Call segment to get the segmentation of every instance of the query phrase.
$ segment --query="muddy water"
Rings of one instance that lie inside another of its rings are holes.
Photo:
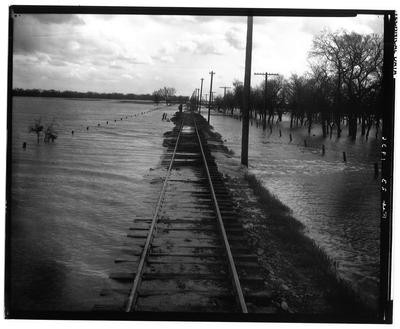
[[[159,164],[164,149],[162,145],[163,133],[173,126],[172,122],[161,121],[162,113],[167,112],[171,115],[177,108],[161,106],[157,111],[154,105],[108,100],[79,100],[52,98],[36,98],[14,97],[13,101],[12,134],[12,190],[11,201],[12,229],[11,242],[12,297],[16,308],[31,310],[90,310],[97,300],[115,260],[118,256],[133,214],[137,216],[149,216],[155,203],[150,196],[159,193],[159,184],[150,184],[150,170]],[[39,117],[44,124],[55,122],[57,126],[58,138],[53,144],[36,143],[36,136],[27,129]],[[26,151],[22,147],[23,141],[27,143]]]
[[[359,136],[354,143],[344,136],[339,139],[335,137],[323,139],[321,135],[321,127],[313,127],[310,136],[305,128],[294,128],[290,131],[288,118],[284,118],[282,123],[273,126],[272,132],[268,129],[264,131],[254,123],[250,128],[249,145],[249,168],[263,183],[265,187],[291,208],[295,217],[305,225],[305,232],[336,262],[339,275],[350,283],[359,294],[372,305],[376,305],[379,285],[379,256],[380,180],[374,178],[374,163],[379,162],[378,141],[375,137],[375,131],[371,131],[369,140],[366,141]],[[241,142],[241,122],[230,117],[220,116],[212,116],[211,123],[216,131],[222,135],[226,146],[235,152],[234,157],[240,162]],[[322,143],[327,151],[323,157],[321,150]],[[347,162],[343,162],[343,152],[346,152]],[[289,133],[292,133],[293,140],[290,144]],[[305,138],[307,147],[303,147]]]

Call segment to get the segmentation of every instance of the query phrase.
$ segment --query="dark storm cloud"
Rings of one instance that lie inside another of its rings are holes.
[[[81,18],[76,15],[68,14],[36,14],[32,15],[27,15],[30,16],[39,22],[43,24],[65,24],[80,25],[84,25],[85,23]]]
[[[60,42],[70,39],[73,34],[74,24],[71,23],[74,22],[79,18],[72,15],[63,15],[58,19],[55,18],[56,15],[23,15],[14,20],[14,37],[13,39],[14,53],[33,53],[36,51],[41,51],[45,52],[52,49],[57,49]],[[49,23],[56,20],[60,23]],[[65,50],[65,43],[63,48]],[[78,25],[82,25],[79,22]]]
[[[124,44],[103,36],[98,36],[96,30],[82,23],[79,17],[72,15],[48,15],[44,16],[32,15],[22,15],[14,21],[14,36],[13,40],[14,60],[14,82],[21,86],[51,86],[50,81],[57,81],[59,86],[72,84],[77,85],[85,80],[93,83],[102,82],[113,83],[113,71],[131,67],[136,64],[144,63],[146,59],[129,52],[124,48]],[[31,76],[36,77],[32,81]]]
[[[163,79],[176,83],[176,87],[188,92],[190,83],[189,74],[183,78],[181,73],[184,67],[198,75],[210,66],[217,67],[222,79],[229,81],[242,76],[242,65],[246,35],[246,17],[234,16],[192,16],[106,15],[21,15],[13,19],[14,26],[13,45],[13,70],[15,86],[34,88],[52,88],[69,89],[73,86],[83,89],[116,90],[148,92],[155,89]],[[310,19],[303,25],[305,19],[261,17],[254,17],[254,62],[256,67],[264,67],[266,60],[276,65],[276,70],[285,74],[293,72],[303,72],[307,66],[306,53],[311,46],[311,31],[318,31],[331,20],[327,18],[317,24],[317,19]],[[368,17],[363,20],[354,19],[332,19],[330,25],[348,28],[360,26],[368,32],[379,23]],[[294,44],[296,44],[296,57],[291,56]],[[173,72],[172,67],[179,68]]]

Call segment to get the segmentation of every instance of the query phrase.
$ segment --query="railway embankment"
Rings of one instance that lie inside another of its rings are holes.
[[[127,237],[128,241],[126,250],[115,262],[115,272],[110,274],[109,287],[101,293],[105,300],[94,309],[102,310],[110,308],[120,311],[148,311],[201,312],[258,313],[268,314],[274,318],[303,315],[312,317],[321,316],[321,320],[346,321],[376,318],[376,311],[367,306],[347,284],[337,275],[334,262],[304,233],[302,224],[292,216],[290,209],[268,192],[261,183],[232,157],[232,153],[223,143],[221,136],[198,114],[177,112],[172,119],[176,128],[165,134],[164,145],[167,151],[161,161],[160,175],[167,172],[154,214],[148,218],[134,218]],[[230,266],[229,252],[233,261]],[[228,241],[223,243],[225,234]],[[221,225],[225,232],[221,234]]]
[[[292,216],[291,210],[267,190],[253,174],[232,157],[232,151],[225,146],[220,135],[213,130],[212,126],[208,126],[203,131],[209,147],[232,198],[238,218],[242,226],[247,241],[257,255],[259,263],[262,265],[265,277],[265,283],[271,292],[271,297],[280,308],[296,314],[311,314],[330,315],[348,319],[354,317],[375,318],[378,310],[372,305],[367,305],[352,289],[350,285],[338,276],[335,263],[312,239],[305,235],[303,224]]]
[[[255,254],[247,243],[241,225],[237,219],[231,199],[208,147],[209,138],[204,138],[204,126],[208,126],[201,116],[191,113],[177,113],[173,120],[176,124],[172,130],[164,134],[165,153],[161,161],[162,184],[151,215],[147,216],[133,217],[128,230],[126,248],[115,261],[114,271],[110,274],[109,287],[102,291],[103,300],[95,306],[95,310],[109,310],[131,312],[172,312],[249,313],[277,314],[283,310],[275,306]]]

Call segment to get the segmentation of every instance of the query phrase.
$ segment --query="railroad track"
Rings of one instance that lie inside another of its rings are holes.
[[[243,229],[237,218],[230,196],[202,134],[202,125],[208,124],[192,113],[184,113],[177,116],[178,123],[173,131],[166,137],[164,144],[169,148],[161,164],[168,169],[151,218],[136,218],[129,230],[128,237],[130,241],[125,256],[115,261],[120,270],[109,275],[114,282],[100,294],[108,299],[108,303],[96,305],[95,310],[117,310],[129,312],[141,311],[210,312],[244,313],[251,312],[276,313],[271,305],[270,294],[265,289],[263,276],[260,271],[257,258],[246,245]]]

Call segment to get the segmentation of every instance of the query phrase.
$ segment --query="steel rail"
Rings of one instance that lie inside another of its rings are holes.
[[[133,285],[130,291],[127,304],[125,310],[127,312],[131,312],[135,306],[138,294],[138,289],[140,285],[143,273],[146,258],[148,254],[153,237],[158,217],[158,213],[161,207],[162,202],[163,198],[174,160],[179,142],[180,137],[182,130],[183,124],[183,120],[182,120],[171,160],[163,185],[162,189],[160,193],[155,211],[147,238],[140,259],[136,275],[134,280]]]
[[[233,284],[235,289],[242,313],[248,313],[247,307],[242,290],[234,261],[223,222],[218,203],[213,186],[207,162],[198,130],[195,118],[193,116],[193,120],[201,151],[203,160],[207,175],[210,189],[212,197],[214,202],[215,208],[217,215],[219,227],[222,235],[224,244],[228,259],[230,271],[232,276]]]

